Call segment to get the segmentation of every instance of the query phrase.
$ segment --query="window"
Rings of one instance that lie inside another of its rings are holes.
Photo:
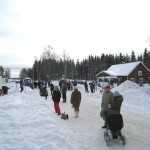
[[[122,77],[119,77],[119,81],[122,81]]]
[[[142,76],[142,71],[138,71],[138,76]]]
[[[130,78],[131,83],[132,82],[135,82],[135,78]]]
[[[143,78],[139,78],[139,82],[142,83],[143,83],[144,79]]]

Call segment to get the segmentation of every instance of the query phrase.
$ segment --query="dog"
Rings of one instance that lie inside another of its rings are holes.
[[[65,112],[61,114],[61,119],[68,120],[66,119],[70,119],[69,118],[68,114],[65,114]]]
[[[2,86],[2,88],[4,92],[4,94],[8,94],[8,89],[10,88],[6,86]]]
[[[4,94],[4,90],[2,89],[0,89],[0,96],[3,96]]]

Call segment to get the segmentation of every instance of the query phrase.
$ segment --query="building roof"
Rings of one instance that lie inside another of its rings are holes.
[[[103,72],[104,73],[109,74],[107,75],[118,76],[127,76],[141,63],[149,72],[149,69],[140,61],[136,62],[134,62],[123,64],[121,64],[113,65],[105,71],[103,71],[96,75],[97,76]]]

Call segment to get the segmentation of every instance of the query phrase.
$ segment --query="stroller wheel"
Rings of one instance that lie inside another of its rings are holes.
[[[108,147],[109,143],[109,137],[107,135],[106,140],[106,144]]]
[[[126,140],[124,135],[122,135],[121,140],[122,140],[122,144],[125,145],[126,144]]]
[[[108,133],[104,132],[104,138],[106,141],[107,134]]]
[[[107,147],[108,146],[109,138],[108,133],[106,132],[104,132],[104,138],[106,142]]]

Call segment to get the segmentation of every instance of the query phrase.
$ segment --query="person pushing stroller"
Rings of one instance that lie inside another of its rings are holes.
[[[105,108],[104,112],[104,116],[103,118],[105,121],[105,125],[101,128],[106,128],[105,132],[104,133],[104,137],[106,141],[107,145],[109,144],[107,143],[113,139],[120,139],[122,142],[124,146],[126,142],[125,140],[125,136],[123,134],[122,136],[121,130],[123,127],[124,126],[123,121],[122,115],[120,113],[121,106],[123,101],[123,96],[117,91],[116,90],[113,94],[113,100],[106,104],[108,104],[108,106],[107,111]],[[102,104],[104,103],[104,99],[103,98],[103,102]],[[105,103],[108,102],[109,101],[105,101]],[[102,108],[104,109],[104,107]],[[107,97],[108,99],[108,96]]]
[[[102,128],[106,128],[106,123],[105,119],[108,112],[109,110],[110,112],[110,110],[114,112],[114,111],[118,113],[120,113],[121,106],[123,101],[123,96],[117,91],[114,92],[114,93],[110,91],[110,87],[108,84],[105,88],[105,90],[102,96],[101,109],[102,107],[103,114],[103,118],[105,122],[103,127],[102,125]]]
[[[104,92],[102,96],[101,108],[103,108],[101,110],[103,114],[102,118],[104,119],[104,126],[102,126],[102,128],[106,128],[106,122],[105,118],[106,120],[106,115],[108,111],[109,111],[112,104],[113,100],[114,97],[113,92],[110,91],[110,87],[111,86],[107,85],[104,90]]]

